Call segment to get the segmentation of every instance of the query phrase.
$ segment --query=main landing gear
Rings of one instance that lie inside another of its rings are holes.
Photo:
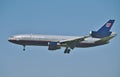
[[[64,52],[66,55],[66,53],[69,54],[71,50],[67,47],[66,48]]]

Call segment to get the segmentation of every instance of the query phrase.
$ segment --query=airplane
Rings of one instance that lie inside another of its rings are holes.
[[[64,53],[65,53],[69,54],[72,49],[77,48],[84,48],[97,46],[101,45],[108,44],[110,39],[111,39],[117,35],[115,32],[111,32],[110,30],[115,20],[111,20],[111,19],[103,25],[99,30],[95,31],[90,31],[90,34],[85,36],[68,36],[52,35],[48,35],[32,34],[27,34],[15,35],[8,38],[8,41],[13,43],[18,44],[23,46],[23,51],[25,51],[25,46],[28,46],[26,45],[30,46],[34,45],[35,46],[48,46],[48,50],[54,50],[61,49],[61,47],[65,47]]]

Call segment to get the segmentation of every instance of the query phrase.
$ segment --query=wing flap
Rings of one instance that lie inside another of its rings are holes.
[[[59,41],[59,42],[61,45],[65,45],[66,47],[70,47],[72,50],[76,45],[76,44],[82,41],[84,41],[85,37],[86,38],[90,36],[83,36],[81,37],[76,37],[72,38]]]

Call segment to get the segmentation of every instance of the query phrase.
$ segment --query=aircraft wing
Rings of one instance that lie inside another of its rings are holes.
[[[81,37],[76,37],[72,38],[59,41],[60,44],[64,46],[69,47],[72,49],[75,47],[78,42],[84,41],[85,37],[86,38],[90,36],[85,36]]]

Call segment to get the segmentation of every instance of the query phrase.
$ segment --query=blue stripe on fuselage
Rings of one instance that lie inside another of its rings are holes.
[[[43,41],[29,40],[10,40],[10,42],[12,42],[16,44],[23,45],[30,45],[43,46],[48,46],[48,42],[51,42],[49,41]],[[79,43],[75,46],[78,47],[84,47],[82,48],[87,47],[91,47],[100,45],[107,44],[107,42],[103,43]]]

